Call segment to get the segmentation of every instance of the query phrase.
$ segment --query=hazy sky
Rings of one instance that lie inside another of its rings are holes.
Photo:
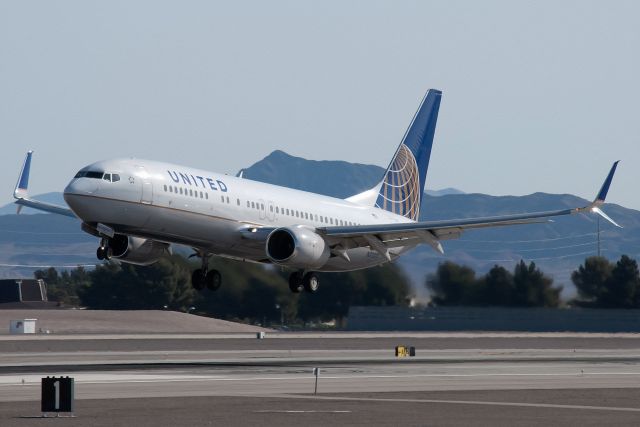
[[[334,1],[241,1],[218,3],[210,1],[0,1],[0,172],[3,184],[0,203],[9,202],[25,150],[35,149],[31,180],[33,194],[61,190],[80,167],[103,158],[129,156],[164,160],[220,172],[234,173],[278,149],[309,159],[335,159],[386,166],[426,89],[435,87],[444,91],[426,188],[455,187],[467,192],[522,195],[538,191],[593,197],[614,160],[622,160],[608,200],[640,210],[638,155],[640,151],[640,2],[634,1],[465,1]]]

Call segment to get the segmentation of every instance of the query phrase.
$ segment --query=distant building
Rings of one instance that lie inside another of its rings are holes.
[[[9,279],[5,280],[0,280],[0,304],[6,307],[7,304],[12,306],[33,305],[32,303],[37,303],[34,305],[47,305],[48,301],[46,283],[40,279],[36,280],[32,279]]]

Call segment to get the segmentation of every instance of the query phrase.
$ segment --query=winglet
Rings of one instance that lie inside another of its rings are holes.
[[[619,161],[613,162],[613,164],[603,184],[594,201],[584,210],[588,210],[599,215],[611,223],[616,227],[623,228],[601,210],[600,207],[605,203],[606,197],[608,192]]]
[[[19,199],[24,198],[28,196],[28,188],[30,169],[31,162],[33,150],[29,150],[26,155],[14,192],[14,198]]]
[[[604,203],[609,189],[615,172],[619,161],[613,163],[608,175],[605,180],[593,203],[598,206]]]
[[[77,216],[68,207],[60,206],[44,202],[29,198],[28,192],[29,176],[33,150],[29,150],[26,155],[13,195],[16,200],[17,208],[17,214],[19,214],[24,206],[35,209],[47,212],[54,213],[74,218]]]

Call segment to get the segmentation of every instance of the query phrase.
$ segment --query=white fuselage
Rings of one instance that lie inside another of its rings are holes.
[[[75,177],[65,189],[64,198],[75,214],[87,224],[106,224],[118,233],[152,239],[163,242],[188,245],[216,255],[258,262],[268,262],[264,244],[265,236],[258,233],[261,228],[297,227],[320,228],[324,227],[412,222],[407,218],[373,207],[359,205],[345,200],[167,163],[136,159],[117,159],[94,163],[81,170],[94,173],[91,177]],[[386,262],[384,257],[368,248],[355,248],[347,251],[348,257],[331,257],[319,271],[342,271],[359,269]],[[414,246],[393,248],[389,255],[394,258]],[[110,175],[103,178],[97,178],[99,172]],[[255,237],[249,231],[255,227]]]

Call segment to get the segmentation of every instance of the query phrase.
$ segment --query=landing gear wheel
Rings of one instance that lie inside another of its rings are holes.
[[[193,288],[199,291],[203,289],[205,285],[205,277],[201,269],[196,269],[192,274],[191,282]]]
[[[304,287],[303,284],[303,277],[301,272],[295,272],[290,275],[289,280],[289,287],[292,293],[300,293]]]
[[[220,288],[221,284],[221,277],[220,273],[216,270],[210,270],[206,275],[205,280],[207,288],[212,291],[215,291]]]
[[[319,286],[319,283],[318,276],[311,272],[306,274],[305,275],[303,279],[303,286],[306,292],[309,293],[314,293],[318,290]]]
[[[98,260],[104,260],[105,258],[105,253],[106,251],[104,247],[103,246],[99,246],[101,247],[98,247],[96,254]]]

